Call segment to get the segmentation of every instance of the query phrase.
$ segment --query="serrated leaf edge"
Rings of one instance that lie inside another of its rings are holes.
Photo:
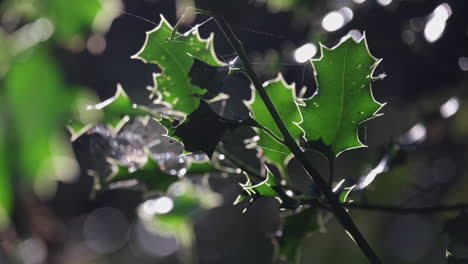
[[[364,120],[357,124],[357,127],[363,123],[367,121],[383,115],[383,113],[378,113],[387,103],[381,103],[376,100],[373,95],[372,82],[383,78],[380,76],[374,76],[374,72],[382,60],[377,58],[371,54],[368,45],[365,32],[363,32],[362,37],[356,41],[350,34],[345,37],[337,44],[331,48],[329,48],[320,42],[319,43],[321,56],[316,59],[310,59],[311,64],[314,74],[314,80],[317,85],[317,91],[309,98],[302,100],[307,105],[307,101],[311,100],[319,91],[317,76],[317,71],[313,62],[322,60],[324,56],[324,51],[331,51],[339,47],[343,43],[347,41],[351,38],[354,42],[358,44],[363,41],[366,48],[368,55],[375,61],[371,68],[370,79],[373,80],[369,83],[370,89],[370,94],[372,101],[380,106],[369,118]],[[356,128],[356,138],[360,145],[355,147],[347,148],[343,150],[336,154],[336,158],[342,153],[349,150],[365,147],[368,145],[363,144],[359,138],[358,131]],[[299,125],[299,127],[303,132],[305,138],[306,138],[306,134],[304,130]]]
[[[299,106],[306,106],[303,100],[297,96],[296,91],[295,93],[296,83],[294,82],[288,84],[280,71],[275,79],[268,80],[263,83],[263,87],[267,87],[270,84],[276,82],[280,82],[285,88],[290,90],[295,104],[300,116],[301,120],[298,122],[293,121],[292,123],[297,126],[301,129],[303,135],[299,138],[294,140],[298,141],[301,138],[305,138],[305,131],[299,126],[304,120]],[[243,100],[244,105],[248,108],[250,117],[254,119],[253,112],[250,106],[252,104],[255,102],[256,98],[255,99],[256,91],[252,84],[251,86],[251,96],[250,100]],[[285,159],[282,165],[286,166],[290,160],[295,156],[291,152]],[[257,145],[255,140],[250,143],[255,143],[250,145],[250,148],[254,148],[261,152],[261,147]],[[260,128],[253,128],[258,135]],[[282,139],[282,135],[275,135]],[[277,140],[272,137],[275,141]],[[276,141],[281,144],[283,143]],[[277,162],[269,161],[275,163]]]
[[[227,66],[227,64],[220,60],[217,56],[214,49],[214,33],[212,32],[206,39],[202,38],[199,32],[198,27],[199,23],[192,28],[194,28],[189,34],[195,35],[200,42],[205,44],[205,48],[209,48],[211,54],[216,63],[222,66]],[[130,57],[132,59],[137,59],[147,64],[151,63],[139,55],[144,52],[145,48],[149,41],[151,34],[159,30],[164,24],[168,26],[172,31],[174,28],[162,14],[160,14],[160,21],[158,25],[153,29],[145,33],[146,35],[144,43],[139,51],[135,54]],[[161,100],[162,96],[158,90],[157,78],[164,74],[165,69],[162,67],[158,61],[154,63],[160,67],[162,72],[158,73],[153,73],[154,86],[151,90],[150,98],[154,98],[154,95],[158,95],[156,100],[153,101],[153,103],[162,103],[168,106],[171,106],[170,103],[164,102]],[[185,115],[188,113],[177,112]]]

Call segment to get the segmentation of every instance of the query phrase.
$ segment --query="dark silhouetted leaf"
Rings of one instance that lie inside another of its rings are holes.
[[[207,154],[211,158],[218,143],[227,131],[237,127],[239,123],[221,118],[218,114],[213,111],[207,103],[199,99],[200,101],[198,108],[194,112],[187,116],[187,119],[175,129],[174,136],[180,138],[184,144],[186,150],[192,152],[201,151]]]
[[[225,81],[229,73],[229,67],[227,66],[220,67],[210,65],[194,57],[194,62],[190,71],[188,75],[191,79],[191,83],[203,89],[208,91],[200,97],[207,100],[212,99],[222,92],[222,88]]]

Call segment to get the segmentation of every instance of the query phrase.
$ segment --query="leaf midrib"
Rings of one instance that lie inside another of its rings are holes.
[[[333,147],[337,147],[335,145],[338,138],[338,134],[342,125],[343,120],[344,102],[344,95],[346,70],[346,64],[348,51],[348,47],[345,47],[344,55],[343,58],[343,62],[341,78],[341,87],[340,91],[341,91],[340,101],[340,105],[339,116],[336,129],[337,133],[335,135],[332,145]]]

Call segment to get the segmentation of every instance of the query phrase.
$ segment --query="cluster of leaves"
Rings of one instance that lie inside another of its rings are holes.
[[[155,29],[147,33],[146,41],[142,48],[133,58],[158,65],[162,72],[154,75],[154,84],[150,96],[156,104],[163,104],[168,108],[164,111],[156,111],[147,107],[133,104],[120,87],[115,96],[101,103],[87,106],[88,111],[94,111],[102,119],[93,123],[75,119],[69,125],[74,140],[102,121],[115,136],[131,118],[148,118],[165,128],[160,135],[178,144],[183,143],[184,153],[177,153],[178,157],[187,157],[186,153],[204,153],[213,160],[213,155],[226,133],[242,126],[251,126],[257,134],[253,143],[263,158],[278,169],[279,173],[276,178],[266,166],[265,175],[255,175],[245,172],[247,182],[240,184],[244,191],[234,203],[239,203],[247,197],[251,204],[257,197],[268,196],[277,198],[283,208],[293,209],[289,216],[285,217],[283,235],[279,238],[280,256],[292,262],[296,262],[300,243],[307,234],[318,227],[316,208],[300,206],[299,195],[291,197],[287,165],[293,156],[269,111],[256,90],[252,90],[251,100],[243,102],[250,112],[250,117],[240,120],[228,119],[214,109],[217,102],[228,99],[226,88],[230,73],[245,70],[238,62],[227,64],[220,61],[214,53],[212,34],[208,39],[201,38],[196,28],[184,34],[177,33],[162,15],[161,21]],[[372,74],[379,61],[370,55],[365,38],[358,41],[348,38],[332,49],[322,46],[320,59],[311,61],[314,68],[319,89],[311,98],[297,96],[295,86],[287,84],[280,73],[276,79],[265,82],[264,87],[293,138],[305,148],[314,148],[332,160],[345,150],[365,146],[358,140],[357,129],[359,124],[376,116],[382,105],[373,99],[370,83],[376,79]],[[154,158],[156,154],[144,144],[142,148],[147,157],[136,168],[116,160],[111,161],[114,168],[110,175],[104,175],[104,185],[131,180],[136,180],[152,193],[156,192],[159,197],[166,197],[174,185],[180,184],[177,177],[163,170],[160,162]],[[185,209],[152,214],[155,223],[161,223],[161,219],[177,219],[157,227],[176,234],[181,241],[186,241],[187,222],[176,215],[190,215],[196,206],[181,206]],[[206,161],[204,172],[219,170]],[[346,188],[342,196],[346,197],[353,188]]]

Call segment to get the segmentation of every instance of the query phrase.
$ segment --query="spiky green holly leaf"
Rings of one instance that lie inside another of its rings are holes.
[[[271,172],[267,167],[265,167],[267,172],[265,180],[257,184],[253,185],[252,185],[250,180],[248,180],[246,184],[241,184],[241,185],[246,192],[250,194],[257,194],[263,196],[278,196],[278,193],[275,188],[277,185],[276,181]]]
[[[244,211],[245,212],[250,205],[258,198],[262,196],[266,196],[273,197],[281,203],[280,208],[295,209],[299,206],[299,201],[293,197],[289,196],[277,182],[270,170],[265,166],[266,171],[266,175],[265,180],[253,185],[251,180],[248,174],[243,172],[247,179],[245,183],[240,183],[240,185],[243,189],[243,191],[236,199],[233,204],[235,205],[239,203],[248,198],[250,199],[248,204]]]
[[[264,84],[265,89],[291,134],[295,139],[299,139],[303,133],[301,129],[297,125],[303,121],[298,106],[303,103],[296,97],[294,84],[288,85],[280,73],[277,78]],[[260,147],[263,154],[267,159],[275,164],[280,170],[284,177],[286,174],[286,166],[291,154],[290,150],[283,144],[276,140],[262,129],[256,128],[256,131],[259,137],[257,144]],[[281,134],[267,108],[261,99],[256,90],[253,90],[251,101],[245,102],[251,112],[252,116],[258,123],[267,128],[279,138],[282,138]]]
[[[161,69],[163,73],[154,74],[155,85],[152,91],[152,95],[158,95],[157,101],[167,102],[171,105],[173,110],[188,114],[192,112],[198,107],[199,99],[193,94],[199,94],[202,90],[198,87],[192,84],[188,74],[194,62],[193,56],[213,66],[225,66],[215,55],[213,45],[213,33],[208,39],[202,39],[199,34],[197,28],[188,34],[178,35],[172,40],[170,39],[173,28],[161,14],[161,20],[158,26],[154,30],[147,32],[146,40],[141,50],[131,58],[137,58],[147,63],[153,63],[158,65]]]
[[[108,183],[114,183],[131,180],[135,180],[145,185],[148,191],[166,192],[170,185],[179,180],[178,176],[169,174],[162,171],[158,163],[149,155],[147,155],[147,162],[140,168],[134,171],[130,171],[129,168],[121,164],[117,161],[109,158],[109,161],[112,165],[112,172],[107,178]]]
[[[68,123],[67,127],[71,134],[71,140],[73,141],[99,122],[103,122],[110,127],[112,132],[117,133],[129,119],[129,117],[146,116],[150,116],[160,120],[161,116],[146,106],[134,104],[126,94],[121,85],[118,85],[115,95],[108,99],[98,104],[85,104],[91,99],[84,97],[80,97],[82,101],[77,103],[75,109],[74,118]]]
[[[279,238],[279,254],[281,259],[287,260],[288,263],[291,264],[299,263],[300,250],[300,246],[305,238],[311,233],[319,229],[319,226],[317,210],[316,208],[304,208],[300,211],[292,214],[284,218],[283,229]]]
[[[330,49],[321,45],[322,58],[312,61],[316,77],[318,92],[310,99],[305,101],[305,107],[300,108],[305,121],[299,126],[304,130],[307,141],[322,140],[325,145],[329,146],[333,154],[337,156],[345,150],[366,146],[359,141],[357,130],[360,123],[376,117],[379,110],[383,105],[377,102],[373,97],[371,87],[371,82],[380,77],[374,77],[373,72],[380,61],[370,54],[365,37],[358,41],[350,37]]]

